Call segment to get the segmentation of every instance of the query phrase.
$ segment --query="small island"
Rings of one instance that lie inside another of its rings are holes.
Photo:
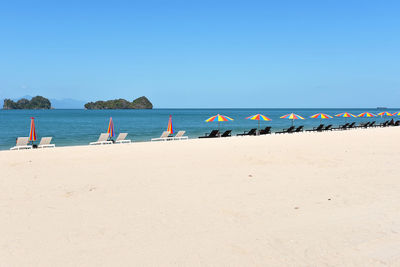
[[[84,105],[85,109],[152,109],[153,107],[152,103],[149,101],[147,97],[143,96],[142,96],[130,102],[124,99],[119,99],[104,101],[89,102]]]
[[[20,99],[16,102],[10,99],[4,99],[3,108],[4,109],[8,110],[19,109],[51,109],[51,104],[50,100],[44,97],[40,96],[36,96],[29,100],[25,98]]]

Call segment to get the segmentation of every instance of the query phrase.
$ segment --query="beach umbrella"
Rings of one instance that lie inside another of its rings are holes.
[[[294,124],[294,120],[296,119],[300,119],[304,120],[305,119],[301,116],[294,113],[289,113],[291,114],[287,114],[280,117],[280,118],[285,119],[291,119],[292,121],[292,127]]]
[[[391,114],[394,116],[400,116],[400,111],[399,112],[395,112]]]
[[[387,117],[391,116],[390,117],[395,115],[395,113],[391,113],[386,111],[385,112],[381,112],[376,115],[382,116],[380,117],[382,118],[384,116],[389,116]]]
[[[170,114],[167,128],[167,131],[170,133],[168,134],[173,134],[174,132],[172,121],[172,117]]]
[[[29,136],[29,141],[32,142],[33,145],[34,140],[35,142],[37,138],[35,128],[34,117],[31,117],[30,131]]]
[[[338,114],[337,114],[334,116],[339,117],[345,118],[346,123],[347,122],[347,118],[352,117],[352,118],[356,118],[357,116],[353,114],[346,112]]]
[[[260,125],[260,120],[269,121],[271,121],[271,119],[261,114],[255,114],[257,115],[253,115],[246,118],[246,119],[253,120],[258,120],[258,130]]]
[[[216,115],[211,117],[204,121],[209,122],[217,121],[218,123],[218,129],[219,131],[219,126],[220,122],[229,121],[233,121],[233,119],[227,116],[222,115],[218,114]]]
[[[110,138],[114,137],[115,135],[114,124],[111,116],[110,119],[109,124],[107,132],[108,133]]]
[[[372,113],[368,112],[364,112],[360,114],[356,117],[368,117],[366,118],[372,117],[376,117],[376,115]]]
[[[327,114],[322,113],[319,113],[315,114],[309,117],[312,118],[318,118],[320,119],[320,123],[322,123],[322,119],[329,119],[333,118],[333,117]]]
[[[386,112],[381,112],[376,115],[383,116],[393,116],[394,114],[395,113],[391,113],[384,111]]]
[[[364,112],[360,114],[359,113],[358,117],[369,118],[375,117],[378,116],[374,114],[369,112]]]
[[[376,115],[382,116],[381,117],[382,120],[383,116],[391,117],[395,115],[386,111],[383,112],[381,112]]]

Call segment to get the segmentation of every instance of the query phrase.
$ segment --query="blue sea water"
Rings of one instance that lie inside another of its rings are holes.
[[[346,111],[357,115],[366,111],[377,113],[378,109],[164,109],[142,110],[55,110],[0,110],[0,150],[8,149],[14,145],[17,137],[29,135],[30,117],[34,117],[38,139],[45,136],[53,136],[53,142],[58,146],[85,145],[92,141],[96,141],[100,133],[107,132],[109,117],[113,118],[116,133],[127,132],[128,138],[137,142],[148,141],[152,138],[160,136],[167,126],[169,115],[173,116],[174,130],[185,130],[187,135],[191,138],[195,138],[217,127],[217,122],[205,123],[206,119],[218,113],[231,117],[234,121],[220,123],[220,130],[231,129],[234,134],[257,127],[257,121],[246,120],[245,118],[254,114],[260,113],[270,117],[273,121],[266,122],[260,121],[260,127],[272,126],[274,132],[290,126],[292,122],[287,119],[278,118],[287,113],[295,112],[307,119],[295,121],[295,125],[303,125],[307,128],[311,128],[320,124],[320,119],[309,119],[311,115],[321,112],[333,115]],[[323,121],[326,124],[340,125],[344,123],[346,119],[338,118]],[[347,119],[349,121],[364,122],[372,119],[363,118]],[[386,118],[372,118],[379,123]],[[394,112],[399,110],[388,109],[384,111]]]

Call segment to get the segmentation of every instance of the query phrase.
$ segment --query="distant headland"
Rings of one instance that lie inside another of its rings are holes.
[[[50,100],[44,97],[40,96],[36,96],[29,100],[25,98],[22,98],[17,101],[16,102],[10,99],[4,99],[3,108],[4,109],[8,110],[17,109],[52,109]]]
[[[119,99],[104,101],[89,102],[84,105],[85,109],[152,109],[153,107],[152,103],[149,101],[147,97],[143,96],[142,96],[130,102],[124,99]]]

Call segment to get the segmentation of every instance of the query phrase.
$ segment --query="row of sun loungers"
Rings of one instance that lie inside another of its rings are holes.
[[[109,135],[108,133],[101,133],[97,141],[89,143],[89,145],[99,145],[114,144],[112,143],[118,144],[127,143],[131,143],[131,140],[127,139],[124,139],[127,137],[128,133],[120,133],[115,141],[109,140],[108,141]]]
[[[203,136],[198,137],[201,138],[209,138],[226,137],[230,137],[231,135],[232,130],[228,130],[221,134],[219,131],[220,130],[214,130],[209,133],[205,133],[205,135]]]
[[[186,131],[178,131],[178,133],[174,136],[170,136],[169,132],[165,130],[159,138],[154,138],[150,140],[153,141],[162,141],[179,140],[183,140],[188,139],[188,136],[184,136],[185,132]]]
[[[236,135],[238,136],[253,136],[257,135],[257,131],[258,131],[256,128],[254,128],[249,131],[245,131],[242,133]],[[269,126],[264,129],[259,130],[259,131],[258,134],[261,135],[271,134],[271,127]]]
[[[281,131],[276,132],[276,134],[289,133],[294,133],[303,132],[304,130],[304,126],[298,126],[297,128],[294,126],[292,126],[286,129],[284,129]]]
[[[29,137],[18,137],[16,142],[16,146],[15,146],[9,149],[11,150],[30,149],[34,148],[33,147],[32,145],[28,145],[29,143]],[[52,137],[42,137],[40,142],[37,148],[52,148],[56,146],[53,144],[51,144]]]
[[[400,120],[396,121],[392,120],[378,124],[374,121],[360,124],[358,125],[354,122],[341,125],[335,128],[330,124],[326,126],[323,124],[305,131],[309,132],[318,132],[334,130],[346,130],[360,128],[379,127],[400,126]],[[97,142],[91,142],[90,145],[98,145],[131,143],[132,140],[126,139],[128,133],[120,133],[115,141],[109,140],[109,133],[101,133]],[[165,131],[160,137],[151,139],[151,141],[159,141],[182,140],[188,139],[188,136],[184,136],[185,131],[180,131],[174,136],[170,136],[169,132]],[[271,127],[269,126],[264,129],[258,130],[255,128],[249,130],[242,133],[237,134],[237,136],[250,136],[271,134]],[[29,137],[18,137],[17,140],[16,145],[9,150],[32,149],[33,145],[29,145]],[[200,138],[230,137],[232,130],[227,130],[221,134],[218,129],[199,137]],[[304,132],[304,126],[292,126],[277,132],[275,134],[290,133]],[[51,143],[52,137],[42,137],[40,142],[37,146],[37,148],[51,148],[56,146]]]

